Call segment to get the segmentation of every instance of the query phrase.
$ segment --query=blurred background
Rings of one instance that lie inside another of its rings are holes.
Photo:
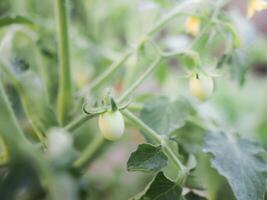
[[[119,58],[140,39],[143,34],[179,1],[174,0],[71,0],[68,3],[69,18],[70,50],[73,82],[77,91],[83,89],[113,61]],[[243,0],[233,0],[224,8],[237,28],[237,32],[241,40],[241,50],[235,67],[230,68],[231,73],[216,77],[216,90],[209,102],[197,107],[205,118],[218,119],[220,125],[231,131],[237,131],[245,137],[260,142],[267,149],[267,11],[257,12],[252,19],[246,19],[247,1]],[[29,68],[41,76],[41,80],[47,83],[50,104],[55,105],[57,88],[57,61],[55,25],[53,0],[0,0],[0,17],[16,15],[23,16],[31,20],[34,24],[30,26],[16,25],[0,28],[0,56],[7,58],[18,66],[17,71],[19,72]],[[138,172],[127,172],[126,163],[131,152],[135,150],[138,144],[145,141],[135,128],[128,128],[126,133],[121,140],[115,143],[105,142],[88,165],[84,178],[81,182],[87,192],[90,187],[90,199],[117,200],[124,200],[141,191],[150,180],[152,176]],[[149,95],[157,95],[161,94],[174,98],[181,95],[190,98],[186,74],[179,59],[171,59],[169,62],[164,62],[144,84],[138,88],[137,97],[141,99]],[[107,87],[112,87],[117,95],[143,71],[153,59],[154,51],[144,50],[144,53],[132,56],[103,86],[99,87],[95,93],[87,96],[101,96]],[[185,47],[192,38],[184,32],[186,16],[179,16],[168,24],[163,30],[156,34],[154,39],[163,48],[175,50]],[[1,77],[4,82],[20,123],[30,139],[34,140],[32,127],[26,118],[18,95],[6,77]],[[77,130],[75,134],[75,147],[79,150],[83,149],[98,131],[95,118]],[[51,72],[49,77],[42,76],[43,70],[47,70]],[[75,112],[79,113],[81,104],[77,103]]]

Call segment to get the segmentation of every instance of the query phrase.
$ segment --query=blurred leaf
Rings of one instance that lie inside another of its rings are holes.
[[[6,173],[0,174],[0,192],[1,200],[15,199],[28,200],[43,199],[45,195],[45,191],[44,190],[41,186],[38,175],[32,164],[31,160],[27,160],[20,158],[17,157],[17,159],[8,164],[8,167],[9,171],[6,175]]]
[[[158,66],[155,71],[155,77],[161,85],[164,81],[165,81],[168,76],[168,68],[166,62],[161,62]]]
[[[206,50],[207,52],[207,46],[209,42],[209,40],[212,40],[213,38],[214,36],[215,38],[214,34],[211,34],[211,35],[208,33],[204,32],[203,34],[198,36],[198,38],[196,38],[194,43],[193,44],[194,49],[195,51],[200,53],[203,54]],[[201,33],[200,31],[199,35]]]
[[[197,166],[197,162],[196,157],[192,154],[190,154],[187,162],[187,168],[188,170],[192,170]]]
[[[207,198],[200,196],[192,192],[190,192],[186,194],[185,197],[186,200],[207,200]]]
[[[23,134],[17,122],[14,114],[11,108],[11,106],[9,102],[2,86],[2,84],[0,81],[0,106],[1,110],[0,115],[0,124],[1,130],[0,132],[1,136],[5,142],[9,149],[10,154],[21,153],[18,151],[17,153],[15,150],[16,147],[22,145],[21,141],[27,142],[26,141],[26,139]],[[13,146],[13,145],[16,141],[17,146]]]
[[[51,199],[55,199],[62,200],[60,199],[69,200],[78,200],[78,185],[76,180],[70,175],[66,173],[61,171],[61,172],[56,174],[55,176],[57,180],[56,182],[52,182],[51,184],[52,184],[54,191],[54,197]]]
[[[222,175],[226,177],[235,195],[238,200],[253,200],[251,199],[259,200],[263,200],[265,191],[265,184],[266,176],[263,174],[267,172],[266,162],[261,159],[260,154],[265,153],[264,149],[257,145],[245,139],[238,139],[231,135],[227,135],[221,132],[216,133],[210,133],[206,135],[205,142],[205,147],[204,151],[212,153],[214,157],[212,160],[212,164],[218,171]]]
[[[140,114],[140,118],[149,126],[155,131],[160,134],[163,135],[167,135],[179,128],[183,126],[184,126],[186,119],[189,114],[189,106],[187,102],[185,100],[181,99],[176,100],[172,102],[167,98],[165,97],[158,97],[148,101],[144,106]]]
[[[45,93],[45,90],[43,84],[38,76],[34,73],[30,71],[26,71],[18,76],[19,83],[18,92],[20,95],[23,105],[24,108],[29,118],[32,122],[38,129],[44,133],[48,130],[48,128],[59,125],[56,116],[54,112],[48,103],[47,97]]]
[[[233,48],[237,48],[241,46],[241,43],[239,35],[238,35],[236,30],[233,24],[229,23],[224,23],[225,28],[231,33],[232,40],[232,44]]]
[[[12,65],[7,62],[3,61],[2,66],[3,71],[7,74],[12,83],[16,89],[21,99],[25,112],[33,127],[35,131],[39,134],[45,134],[47,130],[51,127],[58,126],[59,124],[56,117],[54,111],[48,102],[48,97],[45,90],[43,83],[37,74],[29,70],[23,71],[20,67]]]
[[[230,58],[231,60],[231,55],[227,54],[223,54],[218,60],[216,67],[217,68],[219,69],[220,68],[224,66],[224,64],[229,64]]]
[[[7,162],[8,158],[8,149],[2,137],[0,135],[0,165],[1,165]]]
[[[182,61],[183,65],[189,69],[193,69],[194,68],[199,67],[200,62],[200,58],[198,53],[194,51],[186,51],[183,55],[182,53],[181,59],[181,63]]]
[[[130,171],[140,171],[151,172],[155,172],[161,169],[167,165],[168,158],[167,157],[163,152],[161,146],[155,146],[148,144],[140,144],[137,150],[131,154],[129,159],[127,163],[127,169]]]
[[[248,59],[247,61],[245,52],[239,49],[236,49],[233,53],[231,58],[230,61],[230,68],[231,78],[239,83],[240,87],[241,86],[243,85],[245,81],[245,77],[247,70],[248,66],[247,65]]]
[[[32,21],[24,17],[20,16],[6,16],[1,18],[0,19],[0,28],[6,26],[14,24],[33,24]]]
[[[156,176],[152,181],[148,187],[142,195],[138,198],[136,199],[141,200],[178,200],[182,199],[182,188],[174,182],[173,182],[166,178],[162,172],[161,172],[156,175]]]

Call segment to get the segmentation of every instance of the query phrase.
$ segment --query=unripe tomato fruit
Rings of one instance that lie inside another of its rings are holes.
[[[190,78],[189,83],[190,90],[192,95],[198,99],[198,100],[203,101],[207,100],[211,95],[213,91],[214,87],[214,83],[212,78],[209,76],[208,76],[201,74],[195,74]]]
[[[105,139],[112,140],[112,141],[116,140],[122,136],[124,132],[124,120],[122,115],[120,111],[116,110],[118,111],[111,112],[113,111],[109,111],[104,113],[99,116],[99,120],[98,122],[101,133]]]

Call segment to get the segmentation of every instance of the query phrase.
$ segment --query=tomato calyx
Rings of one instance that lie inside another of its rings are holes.
[[[83,112],[89,115],[99,115],[104,113],[110,111],[114,112],[118,110],[122,110],[126,108],[127,108],[130,103],[130,100],[126,101],[127,102],[117,103],[113,96],[109,94],[105,96],[104,97],[100,103],[96,104],[96,106],[91,106],[87,103],[86,102],[83,106]]]

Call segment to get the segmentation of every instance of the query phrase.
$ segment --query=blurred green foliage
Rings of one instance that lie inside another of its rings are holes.
[[[173,149],[183,162],[187,162],[192,154],[198,162],[184,185],[188,188],[203,192],[205,197],[212,200],[235,200],[234,193],[231,186],[223,175],[229,170],[216,171],[210,164],[211,156],[203,153],[205,129],[204,124],[215,126],[219,129],[259,143],[265,150],[267,146],[267,37],[255,28],[252,21],[248,20],[237,11],[224,10],[219,15],[220,24],[208,24],[213,7],[192,8],[175,18],[162,29],[151,37],[152,43],[146,42],[113,74],[93,91],[89,91],[84,95],[80,95],[82,91],[114,61],[120,58],[129,50],[136,48],[135,44],[143,40],[143,36],[166,13],[182,1],[172,0],[89,0],[85,1],[69,0],[67,4],[69,23],[71,72],[76,102],[71,113],[73,117],[79,115],[84,101],[94,104],[105,92],[107,87],[113,89],[116,97],[144,72],[156,57],[155,43],[166,52],[176,52],[182,50],[186,53],[161,62],[153,74],[137,91],[130,109],[140,111],[140,118],[154,130],[167,137]],[[0,77],[20,127],[36,149],[40,149],[38,138],[46,138],[48,129],[59,125],[55,111],[58,88],[58,62],[56,32],[54,13],[54,2],[50,0],[0,0],[0,20],[9,19],[0,28]],[[62,163],[44,156],[55,177],[53,194],[56,199],[125,200],[142,191],[152,178],[152,174],[145,174],[141,172],[130,173],[126,171],[126,163],[131,151],[135,150],[138,143],[144,142],[144,138],[136,136],[136,132],[129,128],[122,140],[116,143],[105,141],[88,162],[88,168],[74,169],[71,163],[99,131],[95,119],[85,123],[74,132],[74,146],[71,150],[72,154]],[[47,185],[52,180],[43,177],[35,162],[28,158],[21,157],[20,159],[12,160],[0,166],[0,199],[49,199]],[[188,89],[188,75],[199,66],[216,79],[215,91],[209,102],[199,105],[191,96]],[[139,195],[140,199],[155,199],[154,194],[159,192],[154,186],[155,182],[162,181],[180,193],[173,196],[170,190],[165,198],[204,199],[192,191],[185,196],[181,194],[180,187],[172,181],[177,175],[177,168],[171,164],[163,169],[165,176],[161,172],[153,179],[148,190]],[[187,15],[198,15],[203,21],[201,26],[208,29],[191,45],[193,38],[187,35],[184,26]],[[0,134],[8,126],[7,119],[1,118]],[[0,162],[5,148],[0,142]],[[155,118],[167,115],[169,120]],[[240,154],[244,153],[247,148],[242,146]],[[142,165],[141,171],[146,171],[146,165]],[[0,113],[4,109],[0,106]],[[261,175],[257,174],[257,181]]]

